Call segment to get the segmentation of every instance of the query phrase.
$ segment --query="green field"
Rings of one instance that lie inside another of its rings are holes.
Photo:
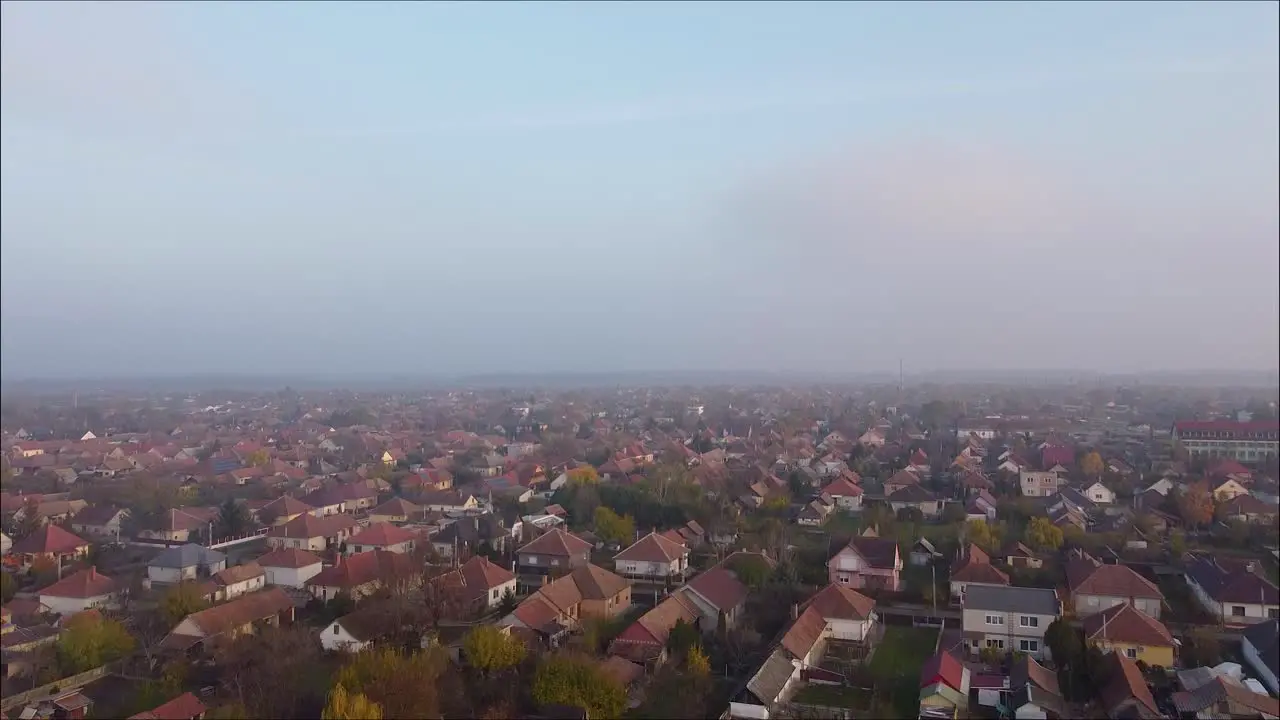
[[[866,709],[869,705],[870,697],[866,691],[854,688],[828,685],[809,684],[800,689],[792,699],[794,703],[824,707],[859,709]]]
[[[912,718],[918,714],[918,681],[923,665],[935,652],[939,631],[930,629],[895,626],[887,626],[882,641],[877,644],[871,659],[869,669],[875,681],[877,695],[888,696],[894,715],[901,718]]]

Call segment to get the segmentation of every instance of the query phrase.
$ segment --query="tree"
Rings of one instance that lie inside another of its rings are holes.
[[[624,688],[603,672],[594,658],[564,654],[549,657],[538,665],[532,685],[532,695],[535,701],[542,705],[560,704],[586,709],[589,717],[612,718],[621,717],[626,705],[626,694]]]
[[[1179,514],[1187,525],[1193,527],[1202,527],[1212,522],[1214,511],[1213,499],[1205,483],[1201,482],[1189,486],[1177,495],[1175,500]]]
[[[251,523],[248,513],[244,506],[233,499],[229,498],[220,505],[216,525],[218,537],[234,537],[242,535],[249,530]]]
[[[160,601],[160,607],[163,617],[171,628],[175,626],[190,614],[201,611],[209,606],[199,591],[199,586],[193,582],[183,582],[169,588],[162,597]]]
[[[681,618],[677,620],[669,632],[666,647],[671,654],[678,657],[686,655],[688,651],[699,643],[700,636],[696,627]]]
[[[965,506],[958,502],[948,502],[944,508],[942,515],[942,521],[947,524],[952,524],[962,522],[967,518],[967,512]]]
[[[253,451],[245,457],[245,461],[248,466],[255,467],[262,467],[267,465],[272,461],[269,452],[264,448]]]
[[[362,694],[350,694],[343,685],[339,684],[333,688],[329,694],[327,703],[321,715],[322,720],[382,720],[383,716],[382,709],[378,704],[371,701]]]
[[[120,623],[103,617],[96,613],[82,613],[72,617],[65,630],[59,636],[57,643],[57,653],[59,664],[64,673],[68,675],[98,667],[127,655],[133,649],[134,640]]]
[[[252,635],[244,635],[217,647],[215,659],[222,672],[221,683],[230,693],[248,717],[316,717],[324,707],[327,693],[331,686],[329,672],[323,661],[322,648],[314,632],[301,624],[283,627],[268,627]]]
[[[500,617],[504,617],[514,611],[518,605],[518,600],[513,591],[509,587],[501,597],[498,609]]]
[[[762,587],[772,575],[773,570],[768,562],[761,556],[757,554],[745,554],[732,558],[728,569],[732,570],[738,580],[748,587],[754,589]]]
[[[1183,531],[1174,529],[1169,533],[1169,549],[1174,559],[1179,559],[1185,554],[1187,549],[1185,535]]]
[[[404,653],[388,646],[361,653],[339,671],[335,679],[336,684],[344,685],[348,692],[362,694],[381,706],[385,715],[391,717],[432,717],[439,715],[439,695],[436,688],[436,682],[442,674],[447,661],[438,650],[424,652]]]
[[[702,676],[707,676],[710,672],[710,663],[708,657],[700,645],[691,646],[685,656],[685,665],[689,672],[695,675]]]
[[[0,572],[0,604],[7,604],[16,595],[17,589],[17,583],[12,574],[7,572]]]
[[[1062,530],[1046,517],[1033,517],[1028,524],[1025,533],[1025,539],[1028,544],[1037,549],[1056,551],[1061,547],[1064,541],[1064,535]]]
[[[499,671],[518,665],[525,657],[525,646],[520,639],[494,625],[480,625],[471,630],[464,638],[463,647],[467,664],[487,674],[494,671]]]
[[[1094,478],[1100,477],[1104,471],[1105,467],[1103,459],[1098,452],[1094,451],[1087,454],[1081,460],[1080,469],[1086,476]]]
[[[620,516],[609,508],[602,505],[596,508],[594,512],[594,518],[595,532],[602,540],[624,544],[632,542],[635,536],[635,522],[630,516]]]
[[[966,535],[968,540],[987,550],[992,550],[1000,544],[1000,527],[980,519],[967,522]]]
[[[585,465],[572,469],[567,472],[567,483],[575,485],[594,485],[599,483],[600,479],[598,471],[593,467],[589,465]]]

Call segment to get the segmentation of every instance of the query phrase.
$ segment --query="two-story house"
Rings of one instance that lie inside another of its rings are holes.
[[[1084,636],[1087,643],[1103,652],[1120,652],[1130,659],[1139,660],[1153,667],[1173,668],[1175,658],[1175,641],[1168,629],[1158,620],[1124,603],[1085,617],[1083,621]]]
[[[576,568],[584,566],[589,562],[592,544],[566,531],[555,527],[517,550],[517,574],[529,578],[529,584],[541,585],[541,578],[551,574],[566,573]]]
[[[1119,604],[1130,604],[1140,611],[1156,619],[1160,619],[1164,596],[1156,585],[1125,565],[1103,564],[1082,551],[1073,551],[1067,562],[1066,571],[1071,607],[1078,616],[1090,615]]]
[[[610,619],[624,612],[631,606],[631,585],[626,579],[597,566],[584,563],[568,574],[544,585],[518,605],[516,610],[498,622],[500,625],[525,627],[534,631],[554,648],[572,630],[578,627],[583,618],[592,617]]]
[[[898,591],[901,585],[900,577],[903,565],[896,540],[886,538],[880,538],[873,533],[854,538],[832,558],[828,562],[829,582],[854,589],[864,589]]]
[[[1019,487],[1024,497],[1047,497],[1056,493],[1064,482],[1063,478],[1058,473],[1051,471],[1039,471],[1022,468],[1019,472]]]
[[[682,583],[688,567],[689,548],[655,532],[651,532],[617,554],[614,558],[615,572],[624,577],[652,582],[664,582],[671,581]]]
[[[1047,656],[1048,648],[1044,641],[1044,634],[1049,625],[1061,615],[1061,605],[1055,591],[1050,589],[984,585],[969,585],[961,599],[962,627],[965,644],[975,656],[984,648],[993,648],[1002,653],[1019,652],[1041,659]]]
[[[966,547],[957,559],[958,567],[952,571],[949,581],[951,599],[958,602],[969,585],[989,585],[1006,586],[1010,584],[1008,575],[991,564],[989,555],[973,543]]]

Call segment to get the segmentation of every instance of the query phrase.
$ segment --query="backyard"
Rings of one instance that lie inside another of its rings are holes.
[[[869,664],[869,671],[874,683],[874,690],[879,705],[887,699],[889,706],[883,709],[890,710],[894,716],[902,718],[915,717],[918,711],[918,681],[923,664],[934,654],[939,634],[939,630],[898,626],[887,626],[883,638],[876,646]]]

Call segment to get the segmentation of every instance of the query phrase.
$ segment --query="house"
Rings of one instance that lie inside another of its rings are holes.
[[[886,496],[890,496],[899,491],[912,486],[918,486],[920,482],[918,475],[912,471],[904,469],[899,471],[883,483],[883,491]]]
[[[980,520],[990,523],[996,521],[998,502],[987,489],[979,489],[971,495],[966,507],[966,520],[970,522]]]
[[[128,720],[202,720],[209,709],[191,692],[187,692],[151,710],[132,715]]]
[[[667,656],[667,641],[673,628],[680,622],[700,628],[701,613],[687,592],[680,590],[667,597],[642,615],[613,639],[608,648],[608,654],[612,657],[618,657],[651,668],[664,662]]]
[[[1218,509],[1226,520],[1235,520],[1252,524],[1261,524],[1274,525],[1280,512],[1280,506],[1267,503],[1252,494],[1236,495],[1225,502],[1219,503]]]
[[[25,537],[13,543],[9,551],[11,555],[18,557],[22,567],[29,567],[38,562],[47,562],[55,565],[61,562],[68,562],[87,555],[91,546],[88,542],[52,523],[48,523],[40,527]]]
[[[1280,694],[1280,639],[1280,620],[1271,619],[1263,622],[1255,623],[1247,628],[1242,635],[1241,652],[1245,661],[1268,690],[1273,694]]]
[[[830,514],[836,507],[833,503],[828,505],[826,495],[816,500],[811,501],[803,507],[796,517],[797,524],[813,527],[821,526]]]
[[[327,651],[358,652],[365,650],[375,642],[390,635],[394,629],[390,621],[392,616],[381,607],[373,606],[365,606],[333,621],[320,632],[320,641],[323,648]]]
[[[179,623],[161,643],[162,648],[175,651],[185,651],[199,644],[204,644],[213,639],[232,639],[241,635],[254,632],[255,627],[262,624],[278,625],[281,619],[292,622],[294,607],[289,597],[280,588],[270,588],[261,592],[247,594],[229,602],[211,607],[189,615]]]
[[[1237,678],[1227,674],[1217,674],[1212,679],[1193,690],[1176,692],[1172,696],[1173,705],[1181,716],[1207,719],[1262,718],[1269,720],[1280,718],[1280,700],[1249,688]]]
[[[1084,636],[1087,643],[1103,652],[1118,652],[1133,660],[1139,660],[1150,666],[1173,668],[1175,658],[1175,640],[1167,628],[1158,620],[1125,603],[1117,605],[1085,617],[1083,621]]]
[[[266,586],[266,577],[265,570],[257,563],[252,561],[243,564],[226,568],[214,574],[211,580],[214,587],[213,597],[218,602],[236,598],[244,594],[260,590]]]
[[[1058,473],[1050,471],[1041,471],[1022,469],[1019,473],[1019,487],[1024,497],[1047,497],[1058,492],[1064,481]]]
[[[346,499],[336,485],[328,485],[319,488],[303,496],[302,503],[313,508],[312,512],[317,515],[322,516],[336,515],[346,511]]]
[[[304,583],[313,596],[327,602],[344,593],[356,599],[369,595],[380,588],[392,586],[412,586],[420,581],[422,567],[411,555],[380,550],[374,550],[347,556],[339,555],[334,565],[326,567]]]
[[[210,577],[226,568],[226,557],[223,553],[208,549],[198,544],[187,544],[163,551],[152,559],[148,564],[148,581],[153,584],[177,584],[181,582]]]
[[[1116,493],[1107,487],[1100,481],[1095,481],[1081,488],[1080,492],[1091,501],[1097,504],[1111,504],[1115,502],[1116,497]]]
[[[896,540],[879,538],[873,534],[854,538],[828,561],[829,579],[831,583],[855,589],[873,589],[897,592],[901,585],[900,576],[903,566]]]
[[[268,547],[273,549],[294,548],[315,552],[324,550],[331,546],[340,546],[360,526],[355,518],[346,514],[332,514],[320,516],[308,513],[304,513],[281,525],[271,527],[266,534]]]
[[[23,709],[14,713],[13,717],[25,719],[30,718],[51,718],[55,720],[82,720],[87,717],[94,701],[85,695],[78,689],[64,690],[60,691],[54,686],[54,694],[41,699],[29,699]]]
[[[1118,564],[1102,564],[1082,551],[1074,551],[1067,562],[1066,571],[1070,604],[1076,614],[1082,616],[1093,614],[1122,603],[1131,604],[1138,610],[1156,619],[1160,618],[1164,597],[1157,586],[1127,566]]]
[[[120,535],[121,524],[128,511],[122,508],[111,505],[97,505],[84,508],[72,518],[70,524],[72,531],[81,535],[96,538],[118,540]]]
[[[1147,683],[1135,661],[1126,657],[1121,653],[1111,653],[1103,657],[1103,674],[1107,679],[1099,693],[1099,697],[1103,712],[1112,720],[1159,720],[1164,717],[1158,708]]]
[[[1224,502],[1235,497],[1249,494],[1248,488],[1238,480],[1232,477],[1217,477],[1212,480],[1211,487],[1211,492],[1216,502]]]
[[[556,647],[569,631],[577,627],[583,618],[593,617],[608,619],[623,613],[631,606],[630,585],[626,579],[597,566],[586,564],[575,568],[572,572],[544,585],[518,605],[516,610],[499,621],[499,625],[524,627],[534,631],[552,647]]]
[[[1223,557],[1216,557],[1198,554],[1189,554],[1184,560],[1186,581],[1197,603],[1222,623],[1232,625],[1245,625],[1280,618],[1280,590],[1268,580],[1261,576],[1261,570],[1255,561],[1236,561]]]
[[[903,487],[888,495],[886,499],[896,514],[908,508],[917,510],[926,518],[936,518],[940,516],[944,502],[936,495],[919,484]]]
[[[624,577],[660,583],[674,580],[678,583],[682,583],[688,567],[689,548],[683,544],[677,543],[652,531],[614,556],[615,572]]]
[[[518,574],[530,576],[545,576],[552,572],[567,571],[584,566],[589,562],[592,545],[571,533],[557,528],[548,531],[524,546],[517,551]]]
[[[1043,640],[1046,628],[1061,615],[1061,604],[1054,590],[981,584],[968,585],[961,599],[962,628],[965,644],[975,656],[984,648],[993,648],[1001,653],[1020,652],[1039,658],[1045,657],[1048,649]]]
[[[513,572],[493,563],[487,557],[476,555],[467,560],[459,569],[466,592],[465,601],[478,602],[486,609],[496,607],[507,593],[514,595],[516,591],[516,578]]]
[[[195,507],[185,507],[181,508],[173,508],[166,512],[159,528],[141,530],[137,534],[138,538],[185,543],[193,540],[193,534],[208,534],[212,529],[218,511],[214,509]]]
[[[372,523],[407,523],[411,518],[422,514],[423,510],[420,506],[402,498],[395,497],[370,510],[369,519]]]
[[[1015,660],[1010,670],[1007,680],[1008,693],[1007,708],[1013,712],[1014,720],[1058,720],[1067,716],[1056,673],[1042,665],[1029,655],[1020,655]]]
[[[852,477],[858,477],[855,473],[850,472],[840,476],[822,489],[822,493],[831,498],[833,504],[838,508],[851,512],[856,512],[862,509],[863,489],[853,481]]]
[[[927,708],[941,708],[954,711],[958,708],[968,709],[971,676],[969,670],[954,656],[944,651],[934,654],[922,667],[919,682],[919,704],[923,714]]]
[[[758,558],[772,568],[773,562],[761,554],[743,551],[733,553],[720,563],[695,577],[682,588],[689,599],[698,610],[702,628],[707,632],[715,632],[722,624],[729,629],[736,628],[743,615],[745,604],[749,593],[746,585],[741,582],[732,568],[740,560],[748,558]]]
[[[256,562],[264,571],[267,584],[299,589],[305,587],[307,581],[319,573],[323,567],[322,559],[309,551],[296,548],[283,548],[271,551],[257,558]]]
[[[346,541],[346,554],[351,554],[376,550],[401,553],[409,553],[413,551],[415,543],[420,537],[417,533],[397,526],[387,522],[373,524],[349,537]]]
[[[521,527],[519,522],[510,532],[501,517],[491,513],[486,513],[481,515],[470,515],[461,517],[444,526],[431,540],[436,553],[443,559],[454,559],[455,549],[462,557],[482,551],[486,547],[496,552],[505,553],[513,537],[518,537]]]
[[[971,543],[962,550],[957,560],[958,565],[951,573],[949,582],[951,599],[958,602],[963,596],[967,587],[974,585],[985,585],[1008,586],[1010,582],[1008,575],[991,564],[989,555],[976,545]]]
[[[258,509],[256,513],[259,520],[264,523],[277,526],[285,524],[304,514],[314,514],[319,515],[330,514],[318,509],[303,501],[291,496],[286,495],[275,499]]]
[[[98,572],[95,567],[91,566],[64,578],[39,591],[39,601],[52,612],[66,617],[91,608],[107,607],[113,604],[118,590],[116,580]]]
[[[1013,541],[1002,550],[1000,554],[1006,565],[1012,568],[1021,568],[1038,569],[1043,567],[1043,560],[1021,542]]]
[[[448,513],[460,513],[479,509],[479,503],[476,497],[469,493],[461,493],[455,490],[438,490],[423,492],[418,498],[420,505],[424,510]]]

